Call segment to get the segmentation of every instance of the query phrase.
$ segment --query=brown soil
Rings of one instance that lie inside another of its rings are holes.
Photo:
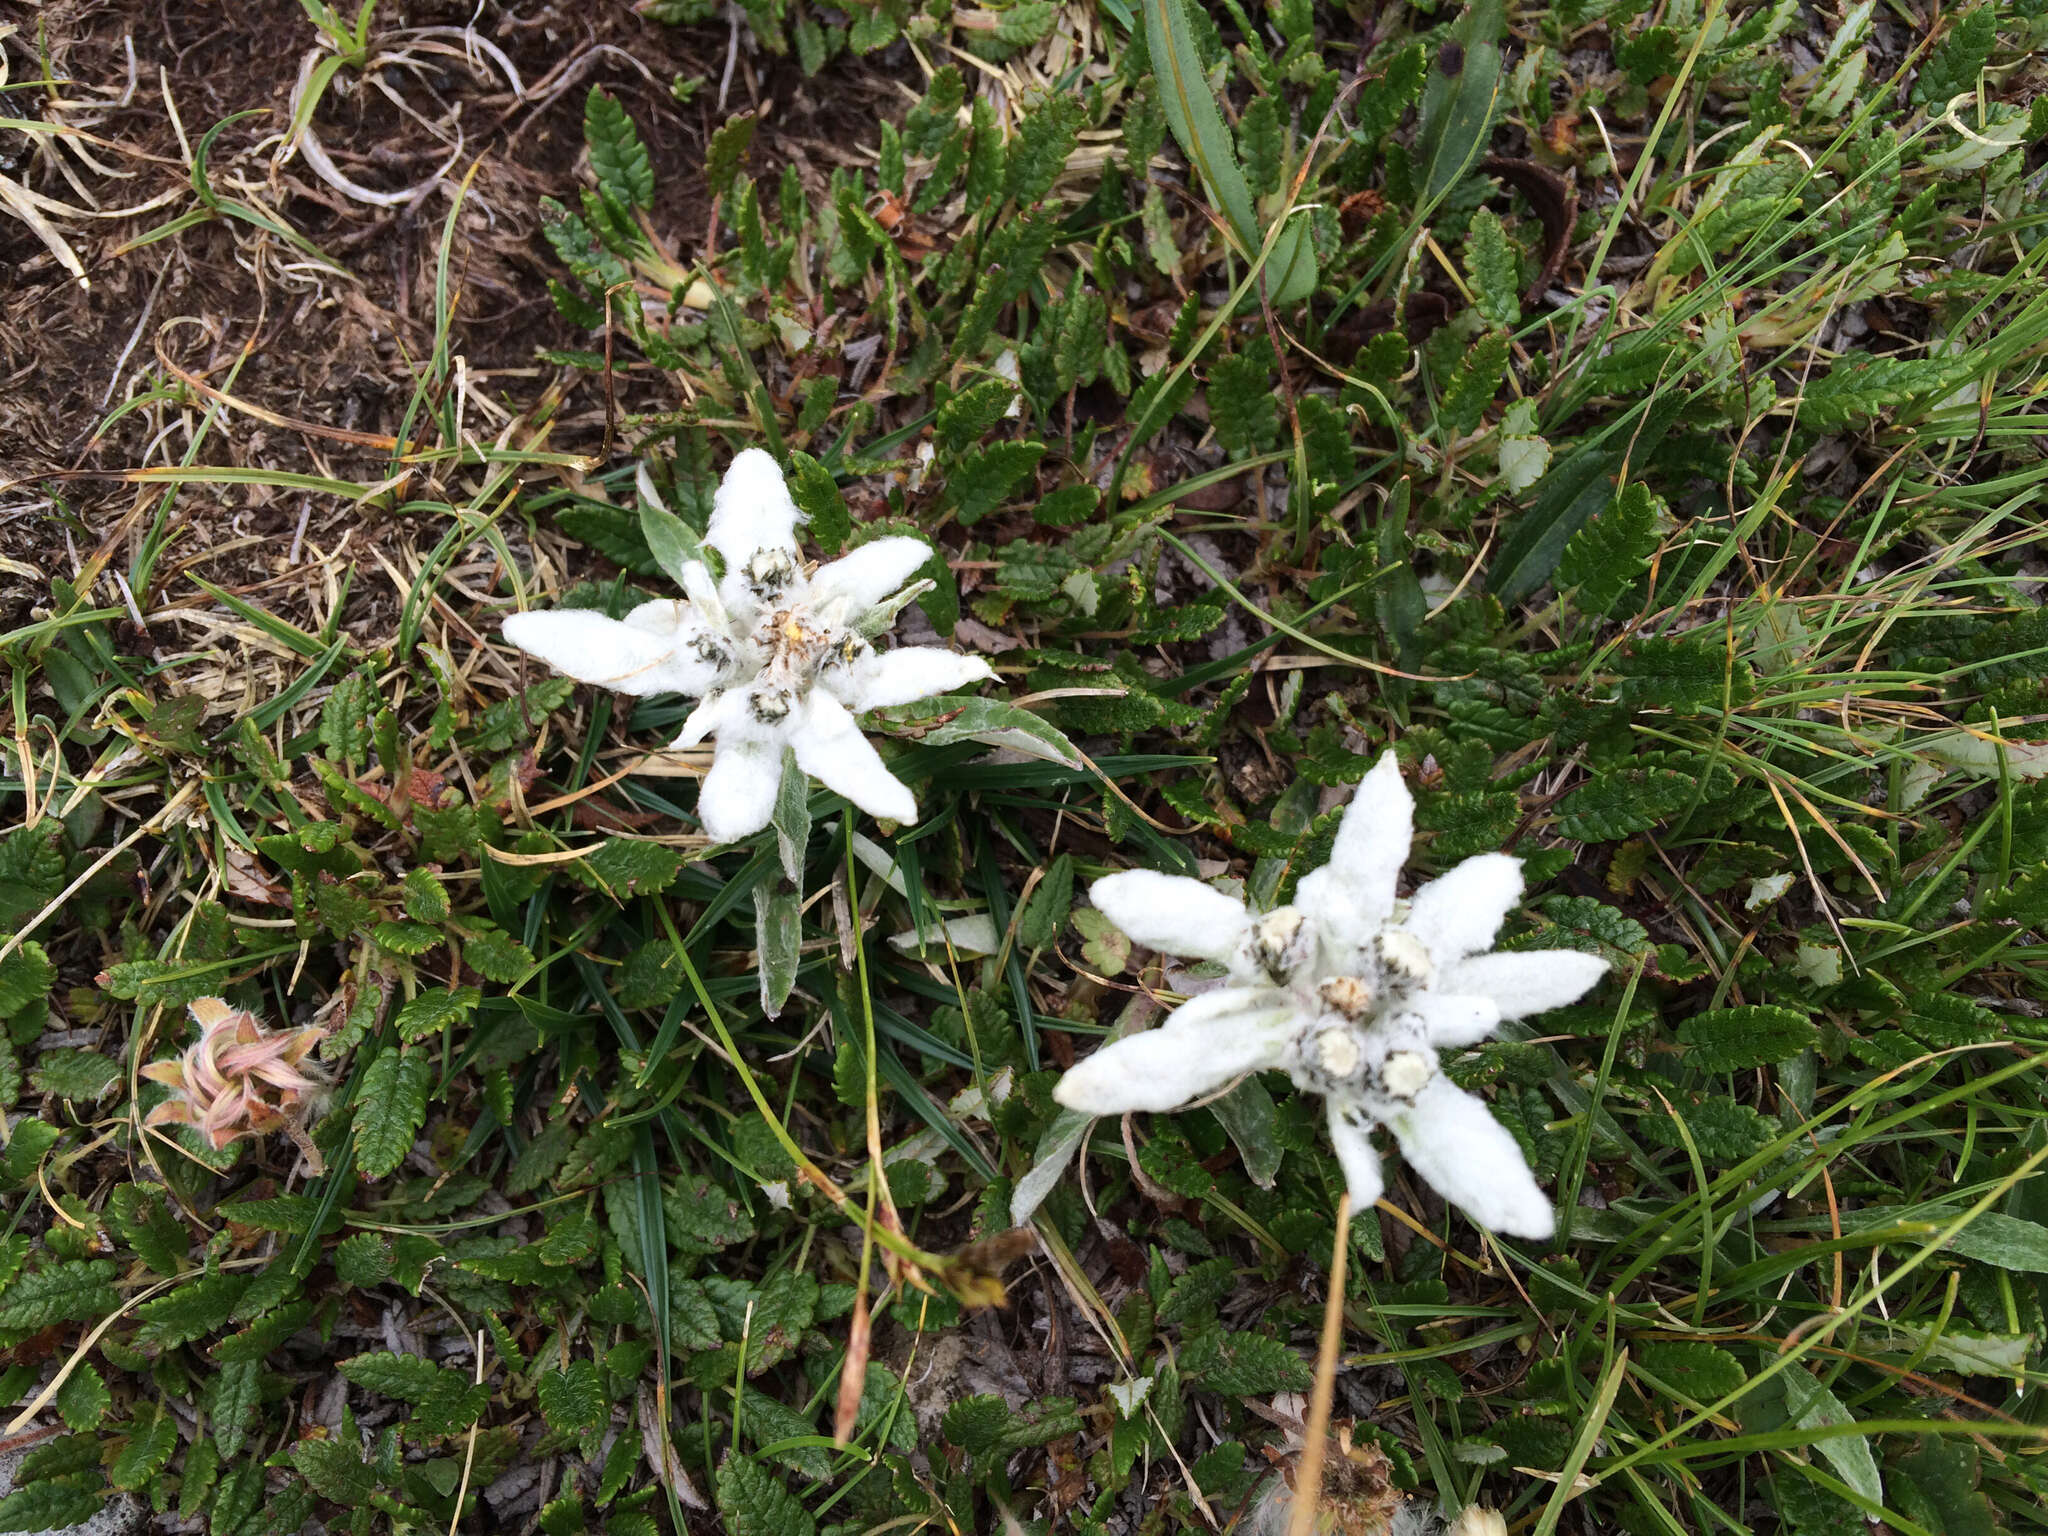
[[[555,386],[564,396],[548,448],[589,453],[602,441],[603,388],[535,356],[538,349],[593,345],[557,317],[545,281],[560,273],[536,230],[541,196],[573,201],[587,178],[581,124],[587,90],[601,84],[626,104],[656,161],[658,230],[680,252],[702,248],[709,209],[700,179],[704,144],[727,114],[762,111],[749,169],[770,178],[790,161],[818,185],[849,146],[872,141],[877,112],[901,112],[900,91],[874,66],[840,60],[815,82],[741,38],[723,111],[716,104],[732,38],[724,26],[678,29],[645,20],[619,0],[527,6],[412,3],[379,6],[370,39],[383,67],[339,72],[312,121],[338,175],[372,194],[422,190],[394,207],[363,201],[320,177],[304,154],[275,163],[296,80],[318,37],[296,0],[152,4],[142,0],[61,0],[27,11],[0,0],[8,84],[42,79],[41,47],[57,87],[0,94],[9,115],[63,122],[92,136],[62,144],[0,127],[0,173],[74,210],[142,210],[116,217],[50,216],[86,267],[89,286],[75,281],[26,223],[0,206],[0,558],[0,630],[20,622],[46,586],[106,545],[118,570],[155,517],[163,492],[110,478],[124,469],[177,463],[189,453],[214,389],[233,397],[193,460],[376,481],[389,456],[344,434],[396,433],[434,343],[436,268],[445,225],[466,172],[448,265],[467,432],[485,440]],[[275,575],[281,554],[309,540],[328,551],[362,514],[349,501],[248,486],[189,486],[171,508],[180,559],[245,538],[270,556],[247,571],[209,569],[214,581]],[[191,188],[193,153],[219,124],[207,161],[213,191],[271,212],[342,271],[243,221],[214,218],[139,247],[135,239],[203,206]],[[685,105],[669,85],[696,76],[704,82]],[[144,610],[167,591],[136,594]]]

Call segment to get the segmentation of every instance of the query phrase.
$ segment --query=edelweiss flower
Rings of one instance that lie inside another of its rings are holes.
[[[1065,1074],[1054,1093],[1061,1104],[1096,1115],[1174,1109],[1251,1071],[1284,1067],[1300,1088],[1326,1096],[1330,1134],[1358,1210],[1379,1199],[1384,1178],[1368,1133],[1373,1122],[1388,1127],[1414,1171],[1485,1227],[1533,1239],[1551,1235],[1554,1217],[1512,1137],[1480,1099],[1450,1084],[1440,1069],[1437,1050],[1475,1044],[1502,1022],[1571,1003],[1596,983],[1607,963],[1576,951],[1485,952],[1523,889],[1519,860],[1497,853],[1469,858],[1404,901],[1396,900],[1397,879],[1411,842],[1413,803],[1390,751],[1366,777],[1340,825],[1329,865],[1301,879],[1295,903],[1256,917],[1232,898],[1194,879],[1131,870],[1096,881],[1092,902],[1137,943],[1172,954],[1221,962],[1228,970],[1227,984],[1184,1003],[1160,1028],[1111,1043]]]
[[[985,661],[934,647],[906,646],[879,652],[871,644],[918,589],[905,586],[933,552],[922,539],[879,538],[830,563],[806,569],[794,536],[800,514],[772,457],[752,448],[735,457],[716,494],[704,542],[724,559],[722,580],[703,561],[688,561],[681,572],[687,598],[644,602],[619,622],[585,610],[510,614],[501,625],[506,640],[570,677],[635,695],[676,692],[701,698],[671,746],[684,749],[716,736],[714,762],[701,787],[698,812],[707,833],[722,843],[746,838],[770,823],[786,748],[793,748],[800,768],[878,819],[915,821],[916,802],[855,724],[854,712],[913,702],[994,675]]]
[[[253,1014],[231,1007],[219,997],[195,999],[187,1006],[201,1036],[177,1058],[144,1064],[140,1075],[168,1086],[172,1095],[147,1114],[145,1125],[191,1125],[217,1150],[243,1137],[282,1131],[293,1138],[317,1173],[321,1161],[304,1129],[305,1119],[323,1103],[329,1085],[323,1071],[305,1059],[328,1033],[318,1026],[280,1032],[267,1031]]]

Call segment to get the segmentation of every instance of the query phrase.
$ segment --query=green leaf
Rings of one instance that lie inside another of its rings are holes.
[[[1636,1349],[1636,1366],[1679,1394],[1684,1400],[1697,1405],[1709,1404],[1746,1384],[1748,1372],[1734,1355],[1715,1345],[1689,1341],[1646,1341]]]
[[[1041,201],[1063,170],[1087,114],[1079,94],[1061,91],[1049,95],[1024,114],[1006,155],[1006,195],[1023,210]]]
[[[360,1082],[355,1109],[355,1128],[358,1166],[367,1177],[378,1179],[387,1176],[405,1160],[424,1121],[433,1069],[427,1056],[387,1047],[371,1063]]]
[[[1883,356],[1856,351],[1836,362],[1826,374],[1807,383],[1800,398],[1799,425],[1826,433],[1876,416],[1886,409],[1915,399],[1947,391],[1958,377],[1959,365],[1955,360]]]
[[[639,500],[640,532],[652,557],[661,570],[679,587],[685,585],[685,568],[691,564],[708,565],[705,548],[693,529],[671,511],[654,503],[643,493]]]
[[[1281,1391],[1304,1391],[1313,1383],[1313,1371],[1302,1357],[1281,1341],[1258,1333],[1232,1333],[1214,1327],[1199,1332],[1185,1342],[1180,1358],[1180,1368],[1187,1376],[1198,1378],[1205,1389],[1230,1397],[1262,1396]]]
[[[1987,3],[1965,14],[1954,24],[1927,58],[1911,90],[1912,103],[1938,115],[1954,97],[1973,90],[1996,45],[1998,6]]]
[[[102,1501],[98,1495],[71,1481],[42,1481],[29,1483],[0,1498],[0,1532],[57,1532],[81,1525],[100,1509]]]
[[[1284,170],[1285,129],[1277,98],[1266,93],[1254,97],[1240,116],[1237,133],[1238,143],[1249,188],[1255,197],[1264,197],[1280,189]]]
[[[1795,1367],[1782,1376],[1787,1411],[1796,1427],[1814,1429],[1853,1424],[1854,1417],[1825,1385],[1806,1369]],[[1884,1502],[1883,1484],[1869,1440],[1861,1435],[1816,1437],[1813,1448],[1830,1462],[1844,1483],[1876,1505]]]
[[[1569,537],[1557,566],[1553,580],[1558,590],[1570,593],[1573,604],[1584,614],[1608,616],[1619,601],[1643,579],[1660,540],[1659,530],[1665,511],[1662,501],[1640,482],[1632,482],[1602,510]]]
[[[956,509],[957,520],[964,526],[975,524],[995,510],[1019,483],[1027,477],[1047,451],[1043,442],[1028,441],[998,441],[976,450],[969,450],[951,469],[946,482],[947,501]]]
[[[1416,149],[1424,167],[1420,190],[1424,205],[1433,204],[1474,167],[1485,152],[1501,90],[1499,41],[1506,27],[1503,0],[1477,0],[1463,9],[1437,53],[1422,99]]]
[[[494,924],[473,920],[463,942],[463,960],[470,968],[488,980],[507,986],[515,984],[535,969],[537,960],[530,950]]]
[[[59,1390],[55,1399],[55,1407],[68,1428],[76,1432],[88,1433],[98,1428],[112,1406],[112,1397],[96,1367],[88,1360],[81,1361]]]
[[[0,1017],[13,1015],[29,1005],[48,997],[56,981],[56,969],[42,945],[34,941],[25,941],[0,961]]]
[[[934,423],[934,435],[937,446],[950,457],[978,443],[987,431],[1001,421],[1017,398],[1016,386],[998,375],[977,380],[951,395],[936,411]]]
[[[1275,363],[1269,346],[1261,346],[1220,359],[1210,371],[1207,389],[1208,409],[1220,443],[1233,458],[1246,458],[1268,450],[1279,436],[1280,404],[1276,391]]]
[[[1734,655],[1719,636],[1700,639],[1640,638],[1614,665],[1622,679],[1621,702],[1631,710],[1665,709],[1680,714],[1703,714],[1714,716],[1747,703],[1754,693],[1754,674],[1747,662]]]
[[[40,1091],[63,1099],[96,1100],[112,1089],[120,1079],[121,1069],[118,1061],[95,1052],[70,1048],[43,1051],[30,1075],[31,1084]]]
[[[377,1479],[352,1443],[333,1438],[302,1439],[288,1448],[287,1457],[292,1465],[319,1496],[350,1507],[367,1504],[376,1491]]]
[[[1507,337],[1497,333],[1487,333],[1463,353],[1444,386],[1439,405],[1439,419],[1447,440],[1469,434],[1479,426],[1488,406],[1492,403],[1506,372],[1511,349]]]
[[[1239,1151],[1247,1176],[1261,1188],[1273,1188],[1284,1152],[1279,1115],[1270,1093],[1256,1076],[1248,1077],[1229,1093],[1209,1105]]]
[[[813,456],[793,449],[788,455],[787,484],[792,498],[805,517],[811,538],[828,558],[840,554],[852,530],[852,522],[844,499],[830,472]]]
[[[58,1262],[16,1277],[0,1294],[0,1329],[31,1333],[63,1321],[96,1321],[114,1310],[121,1303],[111,1284],[116,1268],[110,1260]]]
[[[158,1404],[150,1403],[139,1406],[133,1419],[125,1426],[127,1440],[108,1468],[108,1478],[114,1487],[129,1490],[145,1487],[166,1465],[178,1444],[178,1421]]]
[[[1700,791],[1697,779],[1675,769],[1626,766],[1608,769],[1570,792],[1558,806],[1554,823],[1559,835],[1576,841],[1597,842],[1615,841],[1650,827],[1692,803]]]
[[[816,1520],[776,1477],[752,1458],[731,1452],[718,1468],[715,1485],[716,1499],[729,1536],[816,1536]]]
[[[771,820],[776,834],[779,858],[784,875],[792,885],[801,886],[806,852],[810,836],[812,819],[809,808],[810,778],[798,764],[793,749],[784,748],[777,798]]]
[[[612,837],[590,848],[582,858],[564,867],[568,873],[586,885],[608,893],[620,902],[637,895],[656,895],[669,887],[680,873],[685,857],[678,851],[658,843],[634,838]]]
[[[1005,701],[962,695],[946,695],[874,711],[876,717],[899,728],[896,733],[937,747],[967,740],[1008,748],[1066,767],[1077,768],[1084,764],[1080,752],[1059,729],[1033,713]]]
[[[355,1356],[341,1361],[336,1368],[350,1382],[366,1390],[413,1404],[423,1402],[434,1392],[446,1371],[444,1367],[418,1356],[379,1351]]]
[[[1072,855],[1062,853],[1054,860],[1031,896],[1018,920],[1017,937],[1019,945],[1027,952],[1050,949],[1066,922],[1072,906],[1074,876]]]
[[[1519,255],[1497,215],[1484,207],[1475,213],[1466,241],[1465,262],[1480,314],[1497,330],[1512,331],[1521,321]]]
[[[656,185],[649,155],[624,107],[600,87],[593,86],[585,101],[584,133],[601,193],[621,209],[651,209]]]
[[[396,1266],[390,1240],[381,1233],[365,1232],[351,1237],[336,1245],[331,1254],[336,1276],[345,1285],[358,1288],[369,1288],[383,1283],[391,1278]]]
[[[1549,579],[1569,540],[1586,521],[1610,503],[1613,493],[1608,479],[1619,461],[1614,454],[1576,448],[1565,453],[1546,474],[1529,509],[1514,520],[1488,573],[1488,584],[1505,605],[1525,600]]]
[[[550,1428],[557,1431],[574,1432],[598,1428],[608,1417],[608,1406],[599,1369],[595,1361],[587,1358],[572,1359],[566,1367],[543,1372],[535,1385],[541,1410]]]
[[[223,1458],[232,1458],[240,1451],[254,1422],[261,1403],[262,1366],[260,1361],[224,1362],[215,1373],[211,1415],[214,1443]]]
[[[401,1039],[409,1043],[442,1034],[463,1022],[482,1002],[481,992],[473,987],[465,987],[452,992],[448,988],[434,987],[423,991],[399,1009],[393,1020],[393,1026]]]
[[[1782,1062],[1810,1047],[1818,1038],[1818,1030],[1805,1015],[1787,1008],[1765,1005],[1748,1005],[1703,1012],[1683,1022],[1678,1029],[1679,1040],[1688,1047],[1687,1063],[1707,1073],[1726,1073]]]
[[[247,1275],[222,1272],[203,1275],[136,1309],[135,1315],[143,1324],[132,1340],[138,1348],[157,1350],[188,1343],[222,1329],[231,1319],[238,1301],[250,1283]]]
[[[713,132],[706,153],[704,174],[708,191],[713,197],[723,199],[729,195],[753,140],[759,118],[752,112],[733,116]]]
[[[1160,97],[1173,136],[1218,203],[1246,253],[1258,252],[1265,241],[1250,188],[1237,162],[1232,141],[1203,68],[1183,0],[1142,0],[1147,45]],[[1315,254],[1303,222],[1291,222],[1276,242],[1263,277],[1272,304],[1295,305],[1313,293],[1317,279]]]

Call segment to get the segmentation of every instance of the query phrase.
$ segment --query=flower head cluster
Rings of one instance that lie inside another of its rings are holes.
[[[140,1075],[168,1086],[171,1095],[146,1116],[147,1125],[190,1125],[214,1148],[223,1149],[244,1136],[261,1136],[281,1131],[291,1136],[317,1169],[319,1160],[304,1132],[305,1119],[323,1104],[329,1085],[323,1070],[306,1058],[328,1033],[318,1025],[289,1031],[269,1031],[250,1013],[213,997],[193,1000],[188,1009],[201,1034],[178,1058],[144,1064]]]
[[[672,746],[689,747],[715,736],[715,758],[702,786],[698,810],[706,832],[723,843],[761,831],[772,817],[785,748],[793,750],[800,768],[872,815],[904,823],[916,819],[915,800],[855,724],[855,712],[917,701],[994,675],[985,661],[934,647],[906,646],[879,652],[872,642],[892,625],[913,575],[931,559],[932,547],[916,537],[881,537],[824,566],[805,567],[794,536],[800,514],[773,458],[751,448],[737,455],[717,491],[704,542],[723,559],[722,579],[703,561],[688,561],[680,571],[686,598],[643,603],[620,621],[581,610],[518,613],[504,619],[505,639],[566,675],[633,695],[675,692],[700,698]]]
[[[1444,1078],[1437,1051],[1475,1044],[1501,1023],[1570,1003],[1591,988],[1607,968],[1603,960],[1574,951],[1488,952],[1503,920],[1522,893],[1520,860],[1497,853],[1470,858],[1400,902],[1395,892],[1412,837],[1413,804],[1391,751],[1368,773],[1340,825],[1329,865],[1301,879],[1294,904],[1259,915],[1199,880],[1142,871],[1119,872],[1092,885],[1093,904],[1135,941],[1170,954],[1222,963],[1227,982],[1184,1003],[1160,1028],[1116,1041],[1067,1072],[1054,1092],[1061,1104],[1092,1114],[1174,1109],[1253,1070],[1284,1068],[1299,1087],[1326,1097],[1331,1138],[1359,1210],[1379,1199],[1384,1177],[1369,1135],[1374,1123],[1390,1129],[1413,1171],[1487,1228],[1533,1239],[1551,1235],[1554,1216],[1512,1137],[1481,1101]]]

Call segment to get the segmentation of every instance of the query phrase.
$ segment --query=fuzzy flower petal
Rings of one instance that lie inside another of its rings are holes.
[[[1361,782],[1339,828],[1328,867],[1332,880],[1348,899],[1356,922],[1372,926],[1383,923],[1393,907],[1400,871],[1407,858],[1413,834],[1413,800],[1402,779],[1393,751],[1385,752]]]
[[[1333,1148],[1345,1173],[1355,1215],[1368,1211],[1383,1196],[1384,1176],[1380,1159],[1370,1140],[1370,1122],[1351,1106],[1332,1098],[1328,1105],[1328,1126]]]
[[[821,566],[812,578],[812,592],[821,599],[843,598],[851,615],[859,615],[900,591],[933,557],[933,547],[920,538],[893,536],[870,541],[836,560]]]
[[[706,834],[721,844],[741,841],[767,826],[773,814],[781,773],[781,745],[772,739],[730,734],[721,736],[718,750],[700,788],[697,813]]]
[[[891,773],[844,706],[823,691],[814,691],[805,707],[805,719],[790,737],[800,768],[877,819],[908,823],[916,821],[916,803],[911,791]]]
[[[1199,996],[1182,1005],[1160,1027],[1126,1037],[1099,1050],[1065,1074],[1053,1092],[1060,1104],[1093,1115],[1115,1115],[1138,1110],[1169,1110],[1219,1088],[1245,1073],[1278,1065],[1289,1011],[1284,995],[1268,989],[1226,988]]]
[[[750,720],[751,712],[748,692],[736,689],[723,692],[707,693],[686,718],[678,734],[670,744],[672,750],[683,750],[697,746],[714,732],[723,733],[741,731]]]
[[[1469,858],[1416,892],[1405,928],[1427,948],[1437,965],[1449,964],[1489,948],[1508,912],[1520,898],[1523,888],[1520,860],[1496,852]]]
[[[1422,1022],[1430,1044],[1441,1049],[1456,1049],[1471,1045],[1491,1035],[1501,1022],[1500,1010],[1489,997],[1433,991],[1409,1005]]]
[[[706,529],[705,541],[724,558],[728,573],[745,567],[762,550],[796,552],[795,526],[801,518],[781,470],[771,455],[759,449],[747,449],[735,456],[714,495],[714,507]]]
[[[1491,999],[1503,1019],[1516,1019],[1548,1011],[1575,1001],[1594,986],[1608,969],[1607,961],[1571,949],[1503,952],[1472,956],[1447,967],[1439,981],[1445,991]]]
[[[849,708],[861,711],[899,705],[950,692],[994,676],[993,670],[983,658],[927,646],[908,646],[867,656],[848,668],[821,677],[820,683]]]
[[[674,637],[651,631],[648,627],[614,620],[589,610],[559,609],[553,611],[513,613],[504,618],[501,631],[509,642],[567,676],[635,696],[669,692],[698,692],[710,684],[718,669],[680,650]]]
[[[1128,870],[1099,879],[1090,887],[1090,902],[1137,944],[1178,957],[1225,961],[1231,958],[1250,930],[1252,918],[1242,903],[1196,879],[1143,870]]]
[[[1554,1215],[1511,1133],[1496,1120],[1484,1102],[1437,1075],[1413,1101],[1387,1119],[1406,1160],[1418,1175],[1484,1227],[1528,1239],[1548,1239],[1555,1230]]]

